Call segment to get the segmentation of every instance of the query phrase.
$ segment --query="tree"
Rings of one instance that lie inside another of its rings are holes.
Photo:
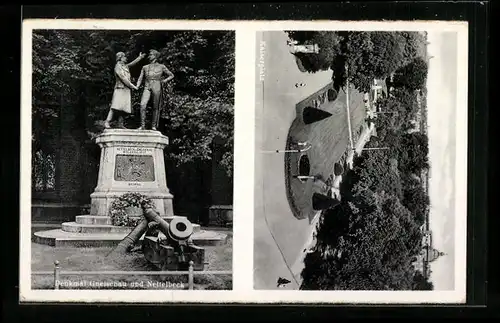
[[[78,62],[78,56],[73,49],[74,44],[70,36],[60,32],[50,31],[38,31],[33,33],[32,78],[32,90],[33,150],[35,151],[39,149],[50,150],[54,143],[58,137],[58,129],[60,113],[60,108],[62,101],[74,97],[76,93],[73,83],[73,76],[81,75],[82,70]]]
[[[124,51],[131,60],[141,52],[154,48],[162,53],[160,62],[165,64],[175,73],[175,82],[166,91],[162,117],[167,125],[165,130],[171,138],[170,146],[166,153],[179,164],[193,161],[211,159],[211,143],[215,137],[222,137],[226,142],[223,163],[230,175],[232,170],[234,71],[234,33],[223,31],[131,31],[48,30],[34,32],[33,43],[33,103],[34,141],[38,146],[52,141],[51,128],[57,135],[59,114],[62,99],[72,108],[74,113],[83,116],[82,127],[92,139],[102,131],[100,120],[104,119],[109,108],[115,80],[113,72],[116,51]],[[132,79],[136,78],[143,64],[147,64],[145,60],[131,69]],[[137,108],[141,92],[134,90],[132,102]],[[129,128],[135,126],[133,116],[127,120]],[[54,124],[53,129],[48,126]]]
[[[400,165],[400,150],[404,151],[410,141],[420,142],[423,137],[415,138],[402,132],[391,129],[381,137],[371,139],[367,146],[378,146],[389,143],[393,145],[390,150],[381,150],[367,151],[355,159],[353,170],[349,171],[341,185],[342,202],[336,209],[325,211],[316,234],[317,243],[313,252],[305,256],[305,267],[302,273],[303,283],[301,289],[409,290],[413,288],[413,279],[415,270],[413,266],[414,259],[420,251],[422,236],[420,229],[422,222],[421,216],[426,214],[428,197],[418,182],[411,185],[408,170]]]
[[[356,161],[354,171],[359,175],[359,181],[354,185],[353,190],[354,194],[367,189],[377,192],[385,192],[393,195],[399,198],[403,197],[402,190],[401,181],[399,177],[397,166],[395,168],[394,160],[391,160],[390,152],[383,150],[375,150],[371,151],[365,151]]]
[[[374,78],[383,78],[387,77],[393,72],[407,63],[405,56],[406,39],[398,32],[377,32],[348,32],[345,47],[345,51],[346,61],[349,68],[348,73],[348,77],[358,90],[367,92]]]
[[[405,134],[402,138],[402,142],[401,146],[399,150],[399,158],[400,168],[403,172],[407,173],[411,173],[419,175],[422,170],[429,168],[428,153],[429,153],[428,142],[428,138],[425,134],[416,132]]]
[[[428,65],[426,61],[420,57],[416,57],[412,62],[396,71],[393,82],[395,87],[404,87],[410,90],[419,90],[425,87],[427,78],[428,69]]]
[[[433,290],[434,288],[433,283],[427,280],[420,271],[416,271],[414,276],[413,279],[412,290]]]
[[[430,201],[428,194],[426,193],[421,185],[419,185],[412,188],[408,188],[404,190],[404,197],[402,201],[406,208],[411,211],[413,215],[416,222],[420,225],[424,224],[428,210],[429,205]]]
[[[344,216],[349,217],[349,224],[345,234],[338,237],[335,245],[319,240],[314,252],[307,255],[305,260],[306,266],[302,274],[303,282],[302,289],[386,290],[392,290],[411,289],[413,276],[412,261],[418,250],[421,239],[419,228],[412,220],[410,212],[402,206],[397,198],[389,194],[383,193],[376,193],[368,189],[356,193],[353,200],[343,203]],[[313,264],[317,265],[314,269],[309,265]]]
[[[426,39],[425,33],[419,32],[400,32],[401,36],[405,38],[405,42],[404,55],[406,61],[411,62],[415,58],[424,56],[426,51]]]
[[[382,98],[377,101],[377,106],[383,113],[379,114],[377,120],[377,133],[379,138],[385,138],[386,133],[394,132],[401,136],[413,127],[411,121],[416,119],[419,107],[415,93],[404,88],[398,88],[393,91],[393,96]]]
[[[226,142],[222,164],[226,167],[228,174],[232,174],[233,131],[234,79],[234,39],[231,33],[222,34],[218,33],[202,34],[197,35],[190,32],[182,34],[164,50],[166,59],[177,62],[173,70],[179,70],[179,79],[175,81],[174,94],[166,95],[167,100],[162,115],[167,126],[167,130],[172,142],[169,152],[171,157],[179,163],[184,163],[194,160],[206,160],[211,158],[212,142],[216,137]]]
[[[374,45],[371,38],[370,32],[346,32],[346,40],[343,46],[343,52],[345,57],[345,61],[348,69],[347,74],[347,78],[353,83],[355,87],[361,91],[368,91],[374,76],[371,62]]]
[[[383,32],[377,31],[375,32],[371,32],[371,40],[373,44],[373,48],[371,57],[372,59],[372,66],[373,76],[376,78],[383,78],[388,77],[391,73],[407,63],[405,56],[406,39],[402,36],[400,32]]]

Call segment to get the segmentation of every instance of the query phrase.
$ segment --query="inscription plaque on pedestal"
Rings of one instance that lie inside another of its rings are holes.
[[[151,182],[155,180],[154,167],[154,163],[153,156],[149,155],[116,155],[115,168],[114,179],[117,181],[142,182]]]

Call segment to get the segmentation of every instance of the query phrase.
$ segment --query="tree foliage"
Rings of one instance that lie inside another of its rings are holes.
[[[159,62],[165,64],[175,75],[174,81],[165,90],[161,116],[166,127],[162,131],[170,136],[169,156],[179,164],[211,158],[212,140],[217,137],[226,141],[223,163],[230,175],[232,170],[232,158],[234,75],[234,33],[222,31],[177,31],[69,30],[44,30],[35,32],[33,38],[33,97],[34,143],[50,142],[57,133],[61,105],[70,107],[75,115],[83,115],[85,120],[79,120],[91,139],[103,130],[100,121],[105,119],[111,99],[115,80],[114,76],[115,54],[119,51],[125,52],[130,62],[141,52],[146,53],[150,48],[161,51]],[[134,90],[132,100],[136,112],[127,120],[129,127],[136,126],[137,109],[141,92]],[[130,69],[133,82],[137,79],[140,70],[147,60],[145,59]]]
[[[408,210],[412,212],[414,218],[418,225],[424,225],[426,217],[430,203],[429,197],[421,185],[414,185],[416,186],[406,188],[404,191],[404,196],[402,202]]]
[[[382,150],[378,150],[365,153],[357,160],[354,170],[359,175],[359,181],[354,185],[353,190],[355,192],[360,192],[364,190],[371,190],[377,192],[383,192],[391,194],[399,198],[403,198],[402,186],[397,166],[397,159],[391,159],[390,154]]]
[[[383,78],[387,77],[393,72],[407,63],[407,59],[404,54],[405,54],[406,39],[398,32],[348,32],[346,48],[346,61],[349,67],[348,76],[351,82],[360,90],[367,91],[371,83],[374,78]]]
[[[434,287],[432,282],[428,281],[420,271],[417,271],[414,276],[413,281],[413,285],[412,290],[433,290]]]
[[[306,266],[302,274],[303,280],[302,289],[378,290],[394,290],[411,289],[414,272],[412,264],[413,259],[418,250],[420,240],[419,229],[413,221],[410,212],[400,204],[399,199],[383,192],[377,193],[370,190],[364,190],[356,193],[356,198],[343,203],[342,216],[347,218],[348,224],[343,235],[338,236],[334,249],[331,244],[319,239],[315,251],[307,255],[305,260]],[[312,263],[320,267],[314,269]]]
[[[402,142],[399,151],[399,156],[400,168],[404,170],[406,174],[407,173],[420,174],[421,171],[429,168],[428,153],[429,153],[428,142],[428,137],[420,132],[406,133],[402,138]]]
[[[413,280],[415,273],[413,263],[421,248],[422,233],[413,213],[402,202],[401,184],[397,174],[397,165],[382,152],[376,155],[371,154],[355,161],[358,163],[342,185],[347,185],[351,194],[343,194],[342,203],[338,208],[324,213],[317,234],[317,244],[313,252],[305,257],[305,268],[302,273],[303,282],[302,289],[379,290],[409,290],[413,288]],[[374,165],[378,168],[369,168]]]
[[[326,31],[317,32],[309,31],[294,31],[288,33],[290,38],[304,44],[317,43],[321,51],[317,54],[297,54],[306,70],[314,72],[331,68],[334,72],[334,77],[345,81],[345,71],[342,65],[346,65],[348,69],[347,74],[348,78],[359,90],[364,91],[368,90],[373,78],[385,78],[408,64],[421,54],[421,49],[425,41],[422,35],[416,32],[384,32],[380,31],[366,32],[354,31],[350,32],[338,31],[340,32]]]
[[[426,81],[427,80],[428,66],[427,62],[421,57],[417,57],[410,63],[402,67],[396,71],[394,78],[394,86],[399,87],[404,87],[410,90],[419,90],[425,87]]]

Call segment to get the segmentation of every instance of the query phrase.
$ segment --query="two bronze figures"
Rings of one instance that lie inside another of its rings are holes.
[[[149,63],[142,68],[140,75],[135,86],[132,82],[129,67],[136,64],[146,56],[142,53],[133,61],[127,64],[127,58],[124,52],[118,52],[116,55],[116,63],[114,71],[116,80],[109,112],[104,124],[104,128],[110,128],[110,123],[113,119],[113,117],[118,111],[118,128],[124,128],[123,115],[132,113],[131,94],[131,90],[138,90],[144,81],[144,87],[140,103],[140,125],[139,130],[144,130],[146,127],[146,109],[149,102],[152,101],[153,111],[153,117],[151,125],[151,130],[157,130],[159,124],[162,88],[162,84],[165,84],[174,78],[173,74],[165,65],[158,63],[159,52],[155,50],[150,50],[148,55]],[[168,77],[164,78],[165,74]]]

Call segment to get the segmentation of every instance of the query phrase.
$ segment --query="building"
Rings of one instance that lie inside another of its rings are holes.
[[[432,232],[424,229],[425,225],[421,228],[423,232],[422,247],[421,251],[416,260],[413,264],[415,269],[423,273],[424,277],[428,278],[431,272],[430,268],[430,264],[434,261],[441,256],[446,254],[432,247]]]
[[[383,79],[373,79],[373,82],[371,86],[370,93],[371,104],[376,107],[376,112],[381,112],[380,109],[376,103],[377,103],[378,99],[382,98],[387,97],[388,93],[387,85],[385,80]]]

